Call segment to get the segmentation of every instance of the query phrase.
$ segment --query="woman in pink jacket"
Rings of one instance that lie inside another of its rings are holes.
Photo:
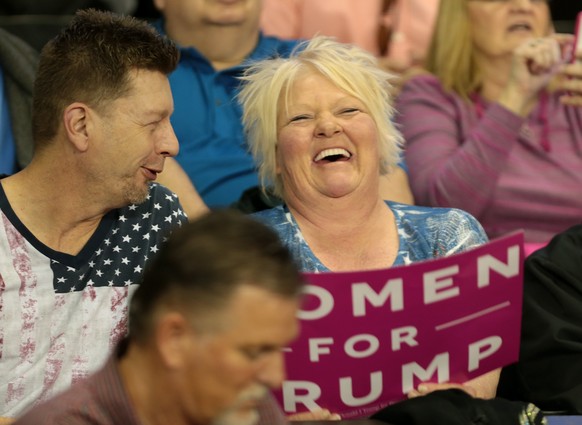
[[[399,125],[406,141],[406,156],[412,188],[417,203],[432,206],[455,207],[468,211],[479,220],[491,238],[523,228],[527,244],[545,244],[555,234],[582,221],[582,87],[582,54],[578,64],[566,64],[572,49],[573,35],[554,34],[547,0],[442,0],[426,65],[430,73],[413,77],[403,87],[397,103]]]

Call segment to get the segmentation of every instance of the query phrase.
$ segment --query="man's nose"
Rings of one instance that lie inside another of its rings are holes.
[[[274,351],[266,356],[259,368],[257,376],[259,381],[265,385],[273,389],[280,388],[285,378],[284,355],[281,351]]]
[[[168,119],[164,124],[164,128],[156,147],[157,153],[166,157],[173,157],[177,155],[179,151],[179,143],[176,136],[173,127]]]

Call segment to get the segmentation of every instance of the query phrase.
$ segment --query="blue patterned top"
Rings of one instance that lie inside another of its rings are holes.
[[[483,229],[477,220],[467,212],[458,209],[448,208],[438,208],[415,206],[386,201],[387,205],[394,214],[399,238],[399,249],[393,266],[404,265],[419,261],[443,257],[464,251],[487,242],[487,237]],[[253,216],[274,229],[284,243],[291,251],[303,272],[326,272],[330,271],[313,253],[304,238],[295,219],[286,206],[278,206],[274,208],[253,214]]]

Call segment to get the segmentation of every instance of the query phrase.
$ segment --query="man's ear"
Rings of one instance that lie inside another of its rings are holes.
[[[153,0],[153,3],[155,7],[158,11],[163,12],[164,10],[166,5],[166,1],[164,0]]]
[[[66,107],[63,116],[64,128],[68,138],[78,151],[85,152],[89,146],[89,131],[92,111],[90,109],[85,103],[75,102]]]
[[[184,316],[178,312],[168,312],[161,315],[156,327],[156,344],[161,358],[165,366],[171,369],[179,369],[183,366],[185,361],[191,354],[193,338],[194,337],[192,328]]]

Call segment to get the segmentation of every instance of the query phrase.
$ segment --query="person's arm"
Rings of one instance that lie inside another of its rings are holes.
[[[414,200],[406,171],[401,167],[396,167],[390,174],[380,176],[380,194],[383,199],[411,205],[414,205]]]
[[[560,99],[564,104],[575,106],[582,107],[582,50],[577,51],[577,56],[575,62],[564,67],[560,76],[557,87],[565,93]],[[580,36],[582,38],[582,32]]]
[[[453,95],[445,93],[437,79],[431,75],[422,75],[413,78],[404,85],[396,104],[398,123],[406,142],[405,152],[409,173],[410,182],[416,203],[423,205],[454,207],[467,211],[478,218],[490,202],[494,194],[499,176],[507,164],[513,144],[517,139],[523,118],[496,104],[490,106],[480,120],[476,118],[470,104]]]
[[[307,421],[337,421],[341,420],[341,416],[339,414],[333,413],[326,409],[320,409],[320,410],[298,413],[287,416],[287,420],[292,421],[300,421],[298,422]]]
[[[560,411],[570,414],[582,414],[582,269],[581,265],[582,253],[582,225],[577,225],[555,236],[546,247],[532,254],[524,262],[524,289],[520,357],[518,362],[504,369],[500,381],[499,396],[514,399],[531,401],[543,410]]]
[[[454,383],[421,383],[416,390],[411,391],[408,395],[409,398],[412,398],[428,394],[428,393],[439,390],[452,389],[454,388],[463,390],[473,397],[485,399],[491,399],[495,397],[501,369],[496,369],[462,384]]]
[[[188,217],[189,220],[193,220],[205,213],[209,211],[209,209],[200,196],[186,173],[174,158],[166,158],[163,172],[158,175],[158,182],[169,189],[173,192],[178,195],[181,204]]]
[[[318,421],[322,420],[329,421],[336,421],[341,419],[339,415],[332,413],[325,409],[321,409],[313,412],[304,412],[290,415],[286,417],[271,393],[260,403],[258,410],[260,415],[257,425],[280,425],[287,424],[291,421]]]

